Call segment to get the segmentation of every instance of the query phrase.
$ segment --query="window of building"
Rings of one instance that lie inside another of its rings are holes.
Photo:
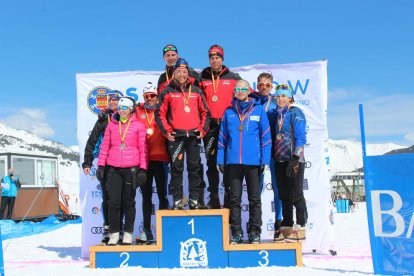
[[[5,158],[0,158],[0,175],[1,175],[0,177],[7,175],[6,161]]]
[[[56,160],[28,157],[12,157],[12,166],[14,169],[15,175],[19,177],[22,187],[56,187],[57,171],[57,164]]]

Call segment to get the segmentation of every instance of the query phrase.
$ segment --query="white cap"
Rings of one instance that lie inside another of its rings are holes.
[[[130,108],[131,108],[132,111],[134,104],[132,100],[130,98],[126,97],[122,97],[118,102],[118,106],[126,106]]]
[[[157,90],[156,86],[153,85],[152,82],[148,82],[145,86],[143,90],[143,94],[149,93],[153,93],[157,94]]]

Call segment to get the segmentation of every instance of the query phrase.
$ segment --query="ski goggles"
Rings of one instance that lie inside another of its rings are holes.
[[[282,85],[276,85],[275,88],[276,92],[278,90],[291,90],[289,86],[290,85],[284,84],[280,84]]]
[[[127,106],[118,106],[118,109],[119,111],[122,110],[124,111],[129,109],[129,107]]]
[[[241,88],[239,87],[235,87],[234,90],[234,92],[238,93],[243,92],[241,93],[245,93],[249,91],[249,88],[244,88],[246,87]]]
[[[177,48],[173,46],[167,46],[163,49],[164,53],[165,53],[169,51],[177,51]]]
[[[118,100],[122,97],[118,94],[114,93],[115,94],[107,94],[108,98],[108,99],[116,101],[120,101]]]

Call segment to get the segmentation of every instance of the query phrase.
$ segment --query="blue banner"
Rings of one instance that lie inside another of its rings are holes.
[[[0,276],[3,276],[4,274],[4,266],[3,251],[3,246],[1,246],[0,249]],[[1,226],[0,228],[0,242],[1,240]]]
[[[391,154],[393,155],[373,156],[364,156],[364,168],[369,230],[374,272],[376,274],[390,274],[394,275],[403,274],[410,274],[414,272],[414,241],[413,237],[414,217],[414,154]]]

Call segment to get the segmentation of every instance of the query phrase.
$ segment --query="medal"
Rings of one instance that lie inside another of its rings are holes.
[[[276,139],[278,140],[282,140],[282,135],[280,133],[276,135]]]
[[[244,128],[243,122],[248,115],[250,114],[251,110],[252,110],[253,104],[249,106],[249,108],[244,115],[242,115],[238,108],[238,105],[236,105],[236,108],[238,116],[240,121],[240,125],[238,127],[239,132],[242,132]]]
[[[215,102],[219,99],[218,98],[215,94],[212,98],[212,101]]]
[[[151,135],[155,132],[154,131],[152,128],[148,128],[147,130],[147,134],[150,135]]]
[[[188,113],[190,112],[190,107],[186,105],[184,108],[184,111]]]
[[[123,134],[122,135],[122,130],[121,121],[119,121],[119,131],[121,143],[120,146],[120,150],[124,150],[126,147],[125,143],[124,142],[125,137],[126,135],[131,122],[131,119],[129,119],[129,121],[126,127],[125,126],[125,130]]]
[[[146,114],[142,114],[141,117],[143,119],[147,118],[146,117]]]

